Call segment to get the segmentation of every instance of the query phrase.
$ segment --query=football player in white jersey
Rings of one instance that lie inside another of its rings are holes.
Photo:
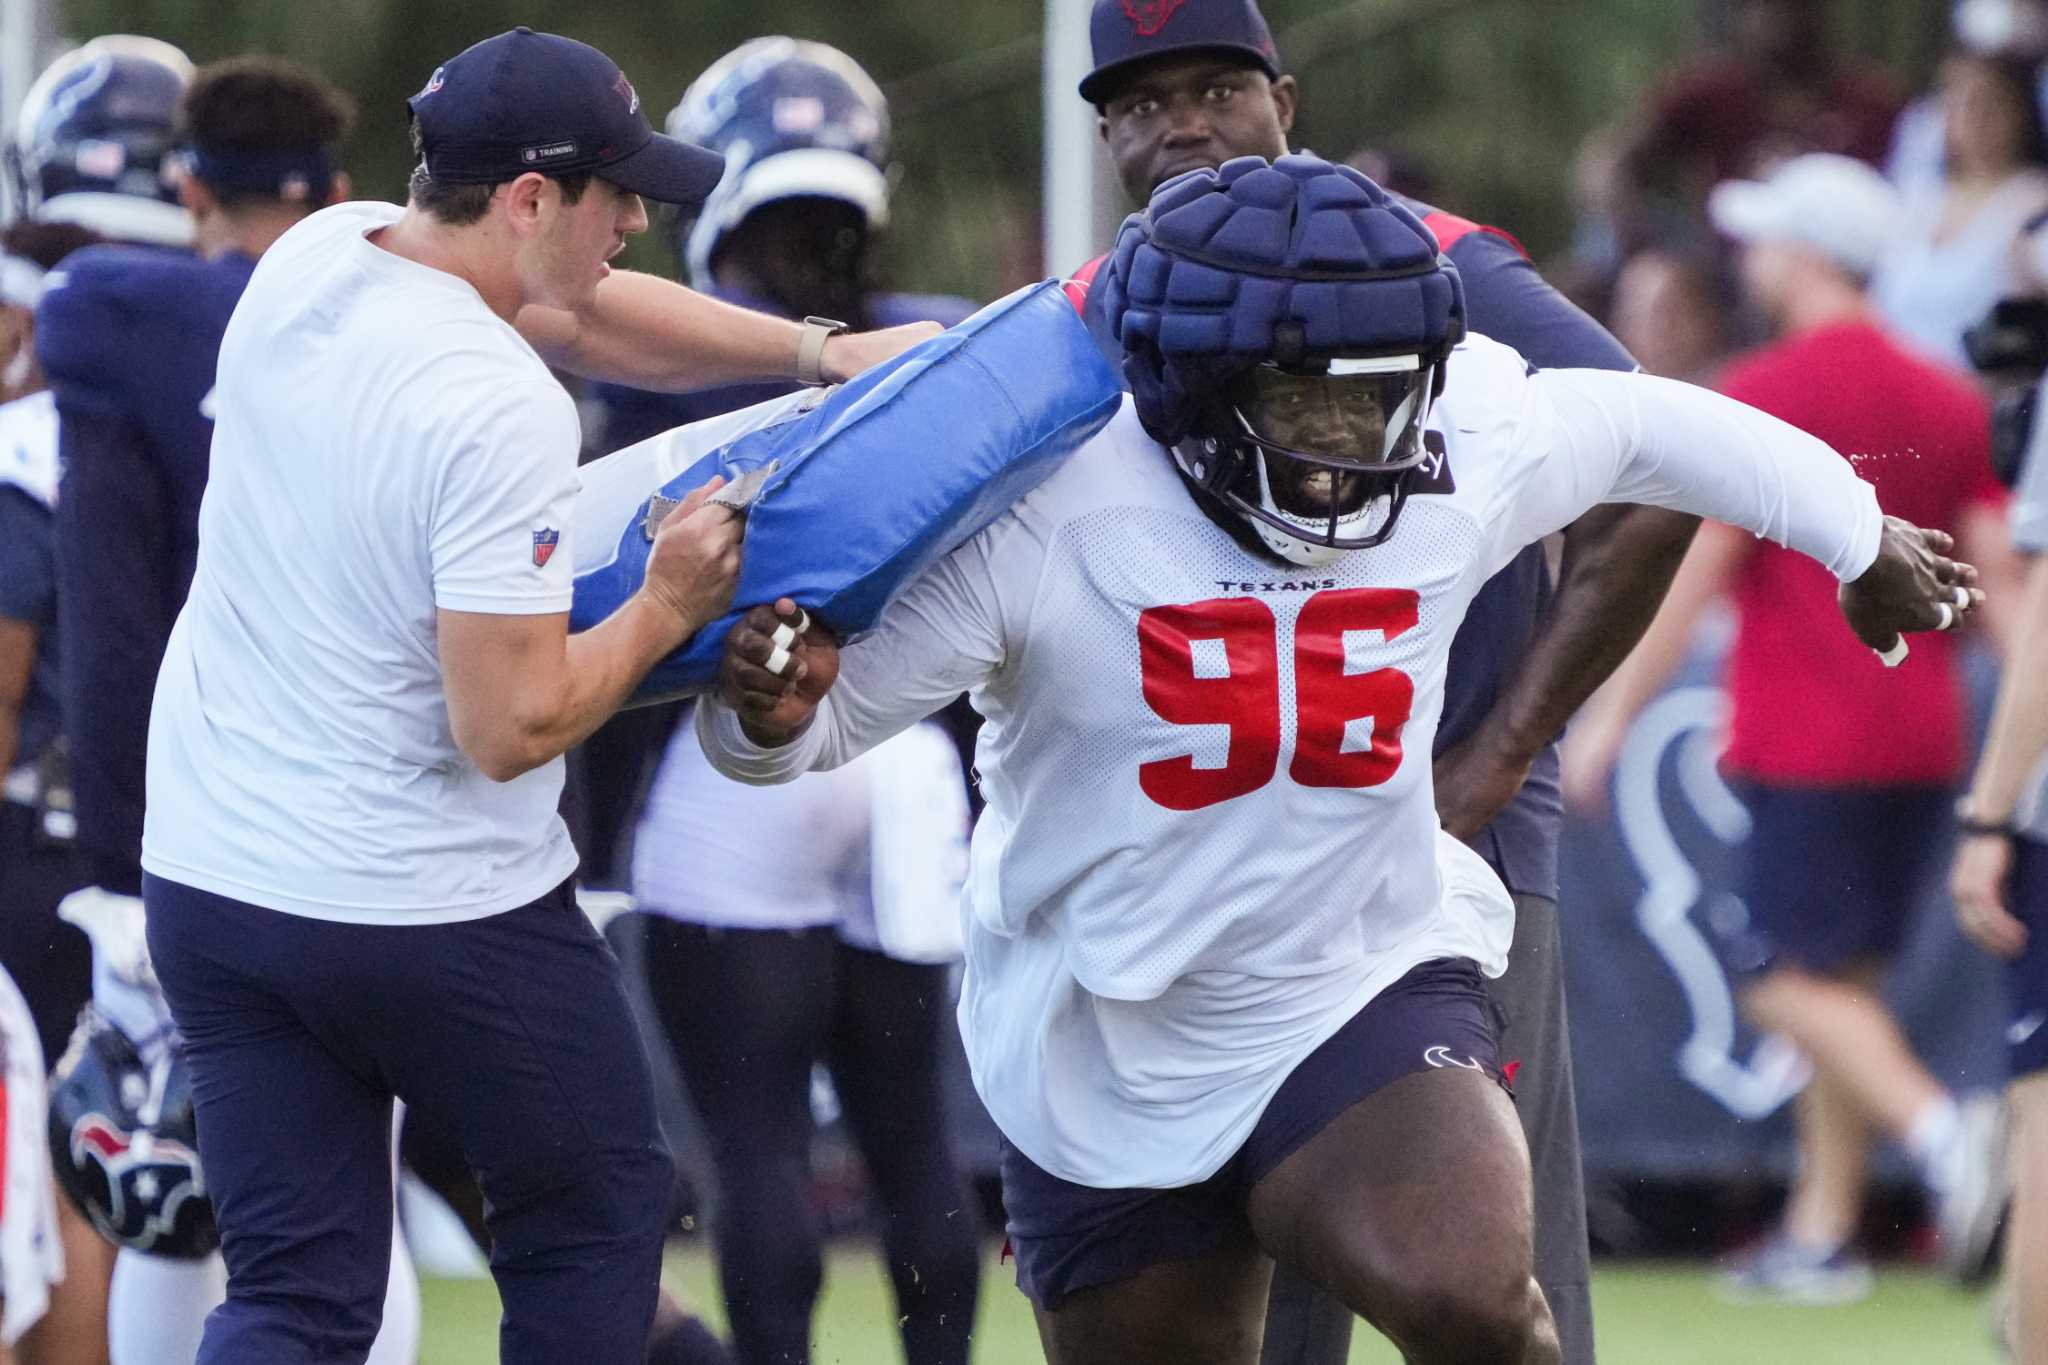
[[[1128,222],[1101,278],[1133,395],[1121,416],[1007,515],[919,578],[844,655],[788,601],[756,609],[729,639],[721,697],[698,708],[697,734],[716,766],[742,781],[773,782],[847,761],[967,689],[986,720],[977,755],[988,805],[972,844],[961,1023],[978,1090],[1005,1134],[1004,1193],[1021,1286],[1034,1301],[1048,1358],[1063,1364],[1256,1361],[1272,1258],[1327,1287],[1419,1364],[1558,1361],[1558,1338],[1532,1271],[1530,1170],[1481,977],[1503,970],[1513,906],[1490,868],[1437,827],[1428,761],[1453,633],[1478,587],[1517,550],[1603,502],[1649,502],[1733,522],[1816,557],[1842,579],[1845,617],[1872,648],[1897,651],[1900,630],[1947,628],[1982,598],[1945,536],[1882,517],[1871,490],[1823,444],[1756,411],[1673,381],[1601,371],[1534,371],[1513,350],[1464,332],[1461,287],[1421,222],[1355,171],[1293,156],[1242,159],[1172,179]]]

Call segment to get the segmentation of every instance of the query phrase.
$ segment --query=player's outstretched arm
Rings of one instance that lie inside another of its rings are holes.
[[[1871,487],[1855,475],[1848,462],[1818,439],[1756,409],[1688,384],[1647,376],[1588,371],[1551,371],[1529,380],[1548,405],[1532,404],[1519,461],[1501,484],[1491,512],[1493,561],[1504,562],[1521,545],[1569,522],[1595,503],[1638,502],[1685,511],[1748,530],[1815,559],[1850,588],[1843,595],[1844,614],[1860,638],[1894,662],[1905,631],[1951,628],[1982,599],[1975,568],[1947,557],[1954,544],[1948,535],[1884,517]]]
[[[550,364],[584,377],[658,391],[679,392],[753,379],[796,379],[803,324],[728,304],[661,278],[637,272],[615,271],[600,284],[589,307],[577,312],[534,306],[522,310],[515,321],[518,330]],[[872,332],[838,334],[826,340],[819,364],[826,381],[841,382],[942,331],[936,323],[916,323]]]
[[[2048,554],[2041,554],[2030,565],[1989,731],[1962,810],[1979,832],[1966,832],[1958,842],[1949,880],[1960,927],[1977,945],[2001,957],[2012,958],[2026,950],[2029,928],[2012,914],[2008,886],[2013,854],[2013,840],[1995,827],[2012,827],[2032,776],[2048,751]]]

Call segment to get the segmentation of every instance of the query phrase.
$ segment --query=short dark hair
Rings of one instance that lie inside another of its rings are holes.
[[[64,258],[84,247],[101,243],[106,239],[90,229],[71,223],[24,220],[16,221],[0,231],[0,252],[26,259],[46,271],[56,268]]]
[[[278,56],[251,54],[212,63],[198,70],[180,105],[181,140],[204,148],[249,154],[273,154],[336,148],[352,130],[356,115],[355,103],[348,95],[306,67]],[[224,207],[232,208],[250,202],[280,200],[280,196],[245,190],[221,194]],[[316,208],[326,199],[328,186],[318,186],[305,207]]]
[[[437,221],[448,226],[468,226],[483,219],[497,189],[510,180],[487,183],[448,183],[434,180],[428,171],[421,134],[416,119],[411,126],[411,138],[416,160],[409,182],[409,202]],[[593,178],[592,171],[547,176],[559,186],[564,202],[572,206],[579,202]]]

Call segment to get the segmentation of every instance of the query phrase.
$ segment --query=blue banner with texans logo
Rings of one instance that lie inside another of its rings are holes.
[[[1716,651],[1703,648],[1669,690],[1639,716],[1617,764],[1608,816],[1572,818],[1564,838],[1560,900],[1579,1111],[1589,1182],[1641,1179],[1687,1181],[1782,1175],[1791,1169],[1789,1103],[1807,1080],[1806,1061],[1782,1038],[1760,1036],[1739,1017],[1721,946],[1742,937],[1748,921],[1735,878],[1750,815],[1715,767],[1723,704]],[[1959,1093],[2003,1086],[2004,999],[1998,968],[1959,937],[1946,891],[1948,844],[1926,868],[1916,916],[1885,992],[1929,1068]],[[1974,657],[1969,670],[1980,726],[1995,682],[1995,667]]]

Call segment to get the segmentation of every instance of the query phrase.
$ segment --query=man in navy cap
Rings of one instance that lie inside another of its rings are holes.
[[[1597,508],[1566,531],[1563,573],[1553,588],[1540,546],[1525,550],[1479,594],[1453,644],[1435,767],[1437,806],[1445,828],[1478,848],[1516,897],[1517,924],[1508,973],[1490,986],[1509,1019],[1504,1055],[1518,1060],[1515,1083],[1535,1173],[1537,1275],[1554,1313],[1568,1363],[1594,1360],[1582,1178],[1566,1028],[1557,916],[1557,847],[1563,818],[1554,738],[1574,711],[1623,658],[1652,617],[1691,537],[1695,521],[1659,508]],[[1093,66],[1079,90],[1101,113],[1100,129],[1128,196],[1141,205],[1168,178],[1248,154],[1274,159],[1286,152],[1299,96],[1255,0],[1097,0],[1092,15]],[[1505,342],[1542,368],[1635,368],[1614,338],[1544,282],[1510,236],[1412,201],[1463,278],[1473,330]],[[1276,1276],[1266,1342],[1267,1365],[1307,1365],[1346,1359],[1352,1321],[1342,1306],[1285,1272]],[[1099,297],[1085,291],[1099,261],[1083,268],[1069,287],[1097,335],[1114,355]]]
[[[748,312],[606,264],[648,220],[641,198],[693,205],[720,179],[718,155],[653,133],[629,80],[599,51],[522,28],[475,45],[437,69],[411,104],[420,157],[407,206],[349,202],[316,212],[284,233],[257,262],[220,344],[211,460],[190,591],[170,635],[151,712],[142,865],[153,961],[187,1045],[202,1153],[231,1281],[197,1356],[209,1365],[362,1360],[376,1332],[391,1239],[390,1108],[398,1097],[459,1146],[486,1195],[507,1365],[639,1365],[647,1349],[673,1172],[654,1114],[647,1064],[609,953],[570,895],[575,856],[558,813],[563,753],[614,711],[652,664],[725,609],[739,565],[739,521],[701,488],[660,528],[642,591],[599,627],[570,636],[570,512],[580,435],[573,403],[548,368],[666,388],[753,376],[842,377],[936,330],[920,326],[856,337]]]

